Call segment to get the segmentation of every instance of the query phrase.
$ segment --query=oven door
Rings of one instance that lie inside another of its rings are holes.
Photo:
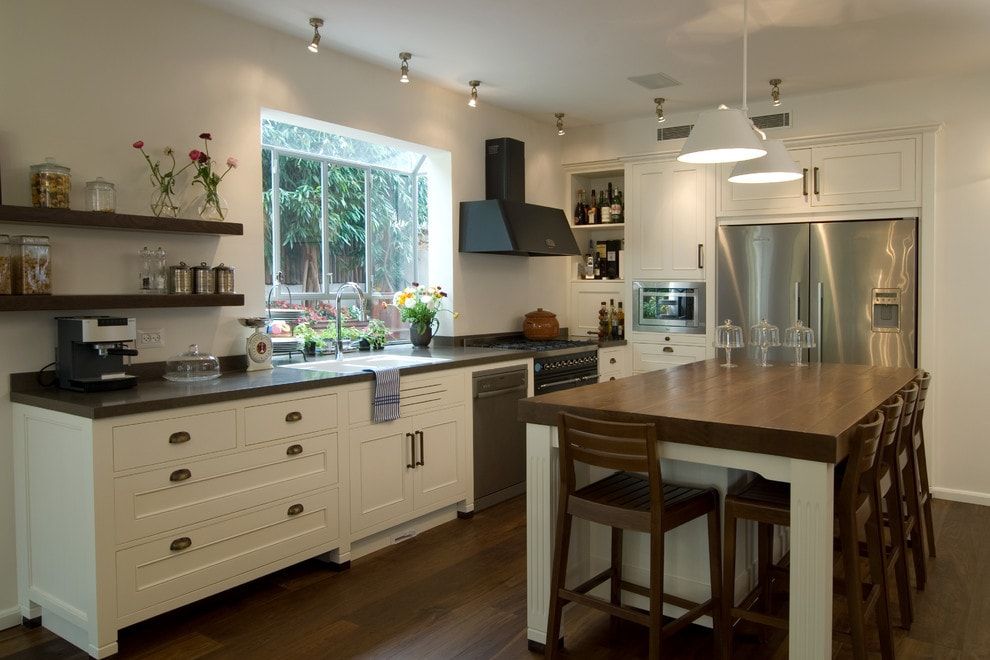
[[[704,315],[705,304],[703,283],[679,282],[650,282],[634,281],[633,286],[633,301],[634,305],[633,330],[649,332],[674,332],[703,334],[705,330]]]
[[[596,371],[591,373],[566,375],[564,374],[542,381],[537,378],[534,382],[534,395],[546,394],[552,392],[574,388],[598,382],[598,373]]]

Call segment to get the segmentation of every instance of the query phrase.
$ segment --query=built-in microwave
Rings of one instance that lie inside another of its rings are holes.
[[[633,330],[645,332],[684,333],[702,334],[706,333],[705,322],[705,287],[704,282],[633,281]]]

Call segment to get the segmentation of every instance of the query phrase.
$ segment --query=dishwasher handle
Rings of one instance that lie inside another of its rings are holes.
[[[503,389],[479,392],[474,394],[474,399],[481,399],[488,398],[514,392],[525,392],[527,389],[527,385],[523,384],[515,387]]]

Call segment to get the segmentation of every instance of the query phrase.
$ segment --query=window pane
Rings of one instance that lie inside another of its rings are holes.
[[[322,292],[322,256],[321,252],[322,236],[322,197],[320,165],[319,161],[291,156],[278,155],[280,258],[280,268],[285,282],[293,292]]]
[[[328,227],[327,231],[329,280],[331,285],[351,281],[362,285],[366,284],[365,187],[365,170],[359,168],[328,165]]]
[[[270,149],[262,149],[262,178],[264,229],[264,251],[265,273],[265,284],[270,287],[273,283],[272,270],[273,240],[272,231],[272,153]]]
[[[269,119],[262,119],[262,143],[266,146],[285,148],[331,159],[409,172],[413,171],[422,159],[422,154],[408,151],[395,147],[329,133],[323,131],[291,125]]]
[[[420,175],[417,179],[417,223],[416,246],[416,278],[420,281],[429,282],[429,260],[428,247],[429,241],[428,218],[428,178]]]

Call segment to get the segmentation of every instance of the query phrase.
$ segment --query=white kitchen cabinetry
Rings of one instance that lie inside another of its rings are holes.
[[[600,348],[598,356],[599,382],[603,382],[615,380],[632,375],[631,354],[631,347],[628,345]]]
[[[587,338],[592,335],[597,336],[598,328],[598,313],[603,301],[607,303],[613,299],[617,304],[623,301],[627,326],[630,318],[629,312],[625,310],[625,297],[626,285],[624,281],[616,280],[588,280],[588,281],[571,282],[569,307],[570,313],[568,325],[570,335],[578,339]]]
[[[728,182],[734,163],[719,165],[719,215],[751,215],[755,212],[776,213],[800,213],[812,210],[844,211],[875,208],[912,207],[919,205],[920,137],[911,137],[869,140],[849,143],[813,145],[809,147],[788,149],[802,168],[805,177],[796,181],[776,184],[737,184]]]
[[[669,161],[636,162],[630,165],[627,182],[629,192],[627,206],[627,279],[666,280],[703,280],[705,276],[705,251],[707,218],[710,214],[707,199],[709,173],[705,166]]]
[[[633,374],[639,374],[651,371],[659,370],[706,359],[706,350],[704,346],[693,344],[669,343],[654,343],[638,342],[633,344]]]

